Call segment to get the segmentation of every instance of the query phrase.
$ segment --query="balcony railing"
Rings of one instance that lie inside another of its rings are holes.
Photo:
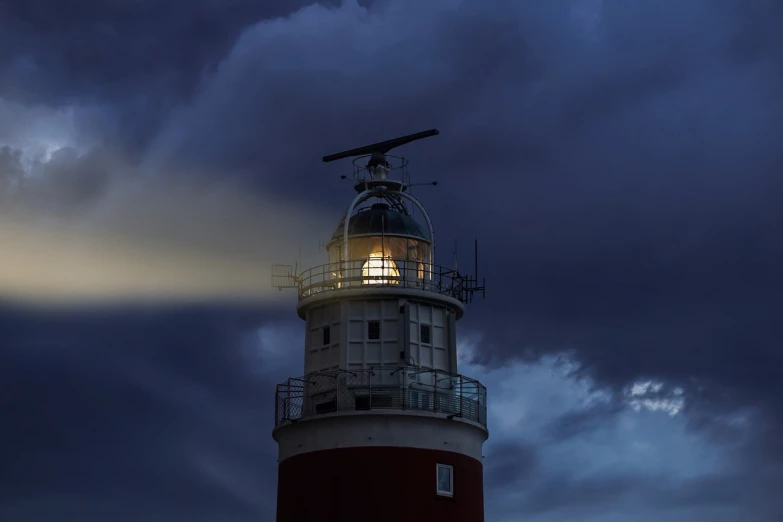
[[[319,294],[345,289],[388,287],[418,289],[448,296],[463,302],[469,301],[475,286],[475,280],[452,269],[432,264],[403,259],[387,259],[382,270],[367,268],[364,260],[346,261],[321,265],[302,272],[297,279],[300,299]]]
[[[433,412],[474,421],[486,427],[486,389],[479,381],[459,375],[414,367],[400,367],[351,371],[339,370],[313,373],[297,378],[291,378],[277,386],[275,401],[275,425],[335,412],[386,409]]]

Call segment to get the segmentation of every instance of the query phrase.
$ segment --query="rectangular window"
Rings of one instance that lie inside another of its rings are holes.
[[[453,466],[442,464],[436,464],[437,495],[453,497]]]
[[[322,345],[328,345],[331,343],[330,334],[330,328],[331,327],[327,326],[322,328],[322,332],[323,336]]]
[[[368,340],[380,340],[380,321],[368,321]]]
[[[431,326],[422,324],[421,326],[420,324],[420,342],[423,344],[429,344],[431,343],[430,334],[430,327]]]

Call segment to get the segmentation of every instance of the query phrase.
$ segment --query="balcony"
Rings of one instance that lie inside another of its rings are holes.
[[[340,412],[385,409],[427,412],[462,418],[479,423],[486,428],[486,389],[479,381],[459,375],[414,367],[400,367],[396,369],[373,369],[353,371],[339,370],[313,373],[299,378],[291,378],[277,386],[275,398],[275,427],[288,422],[311,418],[324,414]]]
[[[393,288],[423,290],[450,297],[464,303],[469,302],[474,292],[483,288],[477,288],[475,278],[461,274],[455,270],[433,264],[403,259],[386,258],[382,260],[359,260],[325,264],[306,270],[296,277],[296,281],[300,300],[311,296],[348,289],[389,287]]]

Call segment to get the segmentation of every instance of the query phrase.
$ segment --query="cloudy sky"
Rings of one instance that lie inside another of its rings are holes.
[[[770,522],[783,520],[783,323],[782,230],[783,222],[783,2],[772,0],[340,0],[311,3],[307,0],[0,0],[0,485],[0,519],[10,522],[273,521],[276,489],[276,447],[271,437],[274,384],[302,372],[303,325],[294,312],[295,296],[269,288],[271,263],[319,264],[318,245],[328,238],[352,196],[345,163],[322,164],[322,155],[437,126],[442,135],[405,147],[415,182],[439,181],[438,186],[416,190],[434,220],[441,263],[450,264],[455,240],[467,266],[472,238],[479,237],[488,300],[473,304],[459,326],[461,372],[488,385],[491,437],[485,447],[485,493],[487,522]]]

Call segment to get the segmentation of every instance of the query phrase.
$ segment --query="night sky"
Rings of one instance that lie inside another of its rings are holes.
[[[433,217],[439,264],[452,265],[455,247],[461,268],[472,268],[472,240],[478,237],[488,299],[472,303],[459,326],[460,372],[488,386],[490,438],[484,448],[486,522],[774,522],[783,520],[783,51],[783,2],[776,0],[349,0],[309,4],[309,0],[0,0],[0,519],[4,522],[253,522],[274,520],[278,448],[271,437],[275,384],[302,373],[304,326],[295,313],[296,295],[270,288],[271,263],[322,264],[324,244],[353,196],[350,162],[321,163],[326,154],[435,127],[442,133],[398,150],[410,160],[413,182],[439,184],[413,189]],[[317,473],[302,480],[302,490],[320,487]]]

